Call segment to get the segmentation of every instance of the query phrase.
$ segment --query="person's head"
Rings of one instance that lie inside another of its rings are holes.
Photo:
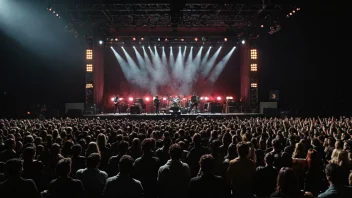
[[[197,146],[201,145],[201,141],[202,141],[201,137],[199,133],[195,133],[197,134],[194,134],[193,139],[192,139],[195,146]]]
[[[107,142],[106,140],[106,136],[102,133],[101,133],[97,136],[97,140],[96,142],[99,148],[100,149],[104,149],[102,148],[106,147]]]
[[[197,92],[195,92],[194,91],[193,96],[197,96]]]
[[[8,138],[10,139],[7,139],[4,143],[6,149],[8,150],[12,150],[16,148],[16,143],[14,139],[12,138]]]
[[[180,160],[182,156],[183,151],[181,146],[178,144],[174,144],[170,146],[169,151],[170,158],[173,160]]]
[[[8,160],[5,165],[5,172],[7,173],[9,178],[20,177],[21,174],[23,169],[23,165],[21,159],[14,158],[9,160]]]
[[[336,185],[341,184],[344,182],[340,180],[344,177],[342,175],[343,173],[341,167],[336,164],[332,163],[330,163],[326,165],[325,171],[326,177],[331,186],[332,184]]]
[[[338,160],[337,162],[339,163],[336,163],[340,166],[349,166],[350,163],[349,154],[347,151],[343,151],[343,150],[339,152],[338,156]]]
[[[154,147],[154,140],[153,142],[152,138],[147,138],[143,140],[142,143],[142,149],[144,154],[147,153],[153,152],[152,151]]]
[[[79,156],[82,152],[82,146],[79,144],[75,144],[72,148],[72,152],[73,156]]]
[[[155,99],[158,99],[159,98],[157,94],[155,97]]]
[[[206,174],[212,173],[214,168],[214,159],[212,155],[208,154],[201,156],[200,160],[199,164],[200,162],[200,167],[203,173]]]
[[[279,139],[276,139],[272,140],[272,145],[274,150],[277,151],[281,149],[281,144]]]
[[[318,152],[314,149],[309,149],[307,153],[306,160],[309,168],[313,169],[316,168],[320,168],[321,160],[321,159]]]
[[[71,171],[71,166],[72,162],[70,158],[66,158],[59,160],[59,161],[56,166],[56,172],[59,177],[68,177]]]
[[[293,170],[293,169],[286,167],[284,167],[280,169],[277,179],[277,184],[276,191],[281,193],[281,195],[285,197],[296,196],[300,192],[298,182],[298,180],[294,171]]]
[[[228,146],[227,154],[226,158],[230,160],[234,159],[235,157],[236,159],[237,153],[237,148],[235,144],[230,144],[229,148]]]
[[[274,158],[275,159],[273,154],[271,153],[267,153],[265,156],[264,160],[267,166],[272,166],[274,162]]]
[[[304,149],[305,151],[304,144],[300,142],[301,143],[296,143],[294,152],[292,157],[295,158],[296,158],[304,154]]]
[[[87,168],[94,169],[94,168],[98,168],[98,167],[100,163],[101,157],[99,153],[94,153],[90,154],[87,158],[86,165],[87,163]]]
[[[244,158],[246,158],[247,157],[249,153],[249,149],[250,149],[248,144],[244,142],[241,142],[237,144],[237,152],[239,156],[239,157]]]
[[[121,141],[118,146],[120,154],[126,154],[128,150],[129,146],[129,143],[126,141]]]
[[[163,141],[163,145],[165,148],[169,148],[172,143],[172,140],[169,138],[164,138]]]
[[[338,139],[335,143],[335,149],[342,150],[343,148],[343,141],[339,140]]]
[[[25,161],[29,160],[33,160],[35,158],[36,152],[35,148],[33,147],[26,147],[24,151],[22,157]]]
[[[130,174],[132,171],[134,161],[132,157],[128,155],[123,155],[119,161],[119,170],[121,174]]]

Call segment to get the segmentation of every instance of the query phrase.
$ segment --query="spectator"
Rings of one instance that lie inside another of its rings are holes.
[[[115,156],[113,156],[109,159],[108,168],[108,174],[110,177],[115,176],[119,171],[119,167],[118,169],[120,158],[125,155],[126,155],[128,151],[129,145],[127,141],[121,141],[118,146],[119,146],[119,154]]]
[[[58,178],[51,181],[49,186],[48,193],[49,197],[52,198],[83,198],[83,186],[80,180],[72,179],[74,178],[69,177],[71,170],[71,163],[72,163],[70,158],[64,158],[58,161],[56,168],[56,172],[58,176]]]
[[[101,197],[104,188],[108,177],[107,173],[98,169],[101,159],[100,154],[98,153],[93,153],[88,156],[87,161],[87,168],[78,170],[76,174],[76,178],[80,180],[82,182],[84,189],[84,197],[91,198],[97,198]]]
[[[40,196],[36,185],[33,180],[29,179],[23,179],[21,176],[23,166],[21,160],[19,159],[14,158],[9,160],[5,163],[5,167],[8,178],[5,182],[1,183],[0,184],[0,194],[2,198],[10,198],[14,197],[15,198],[19,197],[34,198],[39,198]]]
[[[267,153],[264,160],[265,162],[265,167],[257,167],[256,172],[255,193],[257,197],[267,197],[271,195],[275,190],[276,186],[276,182],[278,174],[278,169],[273,166],[274,160],[274,155],[271,153]]]
[[[153,156],[154,143],[152,138],[147,138],[142,141],[142,145],[143,155],[135,160],[134,166],[135,172],[134,177],[141,182],[144,189],[145,195],[146,198],[155,198],[157,195],[156,190],[157,192],[157,176],[160,165],[160,163],[159,159]]]
[[[143,188],[140,182],[140,181],[133,179],[131,176],[132,171],[133,167],[133,159],[131,156],[125,155],[120,158],[119,165],[119,174],[115,176],[108,178],[103,194],[103,198],[113,198],[117,197],[130,198],[142,198],[143,196]]]
[[[303,195],[299,189],[298,180],[293,169],[286,167],[280,169],[277,179],[277,183],[276,192],[275,192],[269,197],[282,197],[293,198],[302,197]]]
[[[325,173],[330,186],[326,191],[318,196],[318,198],[329,198],[352,197],[352,188],[343,185],[343,180],[341,176],[342,176],[343,172],[342,168],[337,165],[338,164],[333,164],[328,164],[325,169]]]
[[[241,197],[253,197],[253,190],[255,178],[255,164],[252,160],[248,159],[249,149],[249,148],[248,144],[241,142],[237,144],[237,150],[239,157],[235,158],[234,160],[230,161],[229,167],[227,173],[227,177],[233,193],[233,195]]]
[[[201,176],[195,177],[191,179],[189,189],[189,198],[198,197],[212,198],[221,197],[228,197],[229,195],[229,189],[226,188],[226,184],[224,179],[220,176],[218,176],[214,175],[215,160],[214,159],[211,154],[207,154],[202,156],[199,163],[200,163],[200,167],[202,171],[202,172]]]
[[[177,144],[173,144],[169,149],[170,159],[165,165],[161,166],[158,172],[158,184],[160,192],[160,196],[158,197],[165,198],[171,198],[186,197],[187,195],[188,188],[191,175],[188,165],[180,161],[183,152],[181,147]]]

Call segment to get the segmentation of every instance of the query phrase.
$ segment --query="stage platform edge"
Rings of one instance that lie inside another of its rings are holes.
[[[258,113],[210,113],[190,114],[182,114],[178,115],[164,114],[157,114],[159,115],[153,114],[125,114],[127,113],[122,114],[104,113],[106,114],[85,115],[83,115],[83,117],[88,118],[92,118],[109,119],[122,119],[126,118],[131,119],[172,119],[177,118],[181,119],[183,118],[194,119],[198,117],[199,116],[201,116],[205,118],[210,118],[217,119],[237,117],[251,117],[262,116],[262,114]]]

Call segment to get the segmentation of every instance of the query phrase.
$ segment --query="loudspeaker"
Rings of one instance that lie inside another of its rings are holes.
[[[140,106],[131,106],[130,109],[130,113],[133,114],[140,114],[141,112],[140,108],[138,107]]]
[[[276,108],[264,108],[263,111],[264,116],[269,117],[275,117],[279,116],[278,109]]]
[[[213,113],[222,113],[222,105],[219,103],[211,103],[210,106],[210,112]]]
[[[67,117],[74,118],[81,117],[82,115],[82,110],[80,109],[68,109],[67,113],[66,114]]]

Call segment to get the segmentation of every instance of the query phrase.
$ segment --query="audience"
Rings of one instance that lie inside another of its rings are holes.
[[[123,155],[120,159],[119,164],[119,173],[115,176],[108,178],[107,181],[103,194],[103,198],[113,198],[117,197],[128,198],[142,198],[144,193],[143,188],[141,182],[135,179],[133,179],[131,175],[133,167],[133,159],[131,156],[127,155]]]
[[[181,197],[287,197],[351,197],[352,175],[351,170],[352,138],[351,117],[309,118],[241,118],[212,119],[197,117],[197,119],[179,119],[141,120],[119,119],[104,120],[99,118],[85,119],[52,119],[12,120],[0,119],[0,197],[6,197],[95,198],[126,197],[166,198]]]

